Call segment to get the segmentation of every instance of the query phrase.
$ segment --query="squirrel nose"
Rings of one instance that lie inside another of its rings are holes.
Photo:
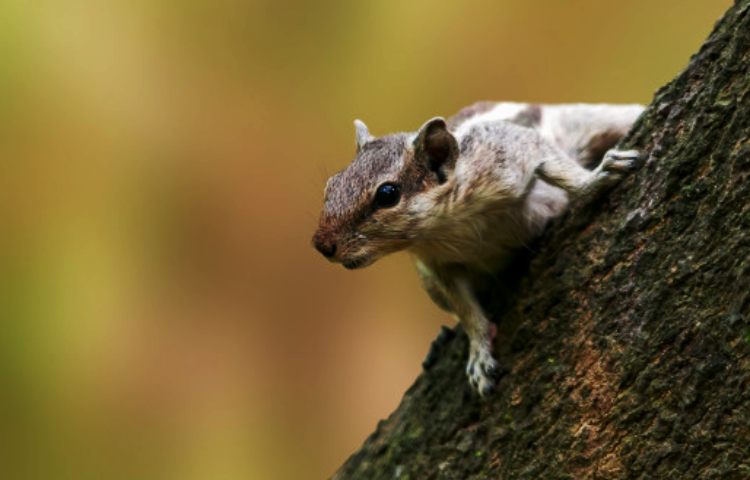
[[[329,258],[333,257],[335,255],[337,247],[335,242],[328,243],[323,241],[319,239],[315,239],[315,247],[324,257]]]

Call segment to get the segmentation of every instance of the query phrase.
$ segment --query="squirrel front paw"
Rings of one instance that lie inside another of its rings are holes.
[[[492,393],[495,387],[497,372],[498,374],[498,365],[496,361],[493,357],[488,347],[469,350],[470,351],[469,358],[466,369],[466,373],[471,387],[482,397],[486,397]]]

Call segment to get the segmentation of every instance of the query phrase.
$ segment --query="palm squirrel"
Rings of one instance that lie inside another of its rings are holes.
[[[613,185],[641,164],[639,152],[612,149],[643,111],[642,105],[578,104],[549,105],[481,102],[464,109],[446,121],[442,116],[429,119],[416,133],[395,133],[375,139],[362,121],[356,119],[356,157],[348,167],[331,177],[326,184],[323,208],[313,244],[323,256],[349,269],[364,268],[386,254],[406,249],[413,253],[425,289],[438,306],[452,313],[463,326],[470,343],[466,372],[471,386],[483,397],[493,391],[497,364],[492,355],[493,329],[479,303],[475,292],[487,274],[502,268],[516,251],[542,232],[548,221],[564,212],[570,198]]]

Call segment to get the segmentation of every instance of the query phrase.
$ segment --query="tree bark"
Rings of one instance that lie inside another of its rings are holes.
[[[573,203],[570,212],[551,226],[529,257],[503,276],[485,305],[498,327],[494,353],[504,369],[495,395],[483,402],[470,393],[464,372],[468,344],[462,331],[445,329],[434,343],[421,374],[397,408],[332,478],[361,479],[720,478],[750,478],[750,71],[750,0],[738,0],[721,20],[684,72],[661,90],[620,147],[637,148],[649,155],[644,167],[613,190],[593,201]]]

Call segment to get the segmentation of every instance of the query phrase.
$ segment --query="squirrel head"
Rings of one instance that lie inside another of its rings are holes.
[[[330,260],[351,269],[367,266],[386,254],[411,247],[422,238],[426,238],[439,220],[434,208],[450,189],[451,179],[459,151],[456,138],[449,132],[444,118],[437,117],[427,121],[415,134],[397,133],[378,138],[372,137],[363,121],[355,120],[357,152],[355,158],[349,166],[329,179],[325,187],[324,202],[318,228],[313,238],[314,247]]]

